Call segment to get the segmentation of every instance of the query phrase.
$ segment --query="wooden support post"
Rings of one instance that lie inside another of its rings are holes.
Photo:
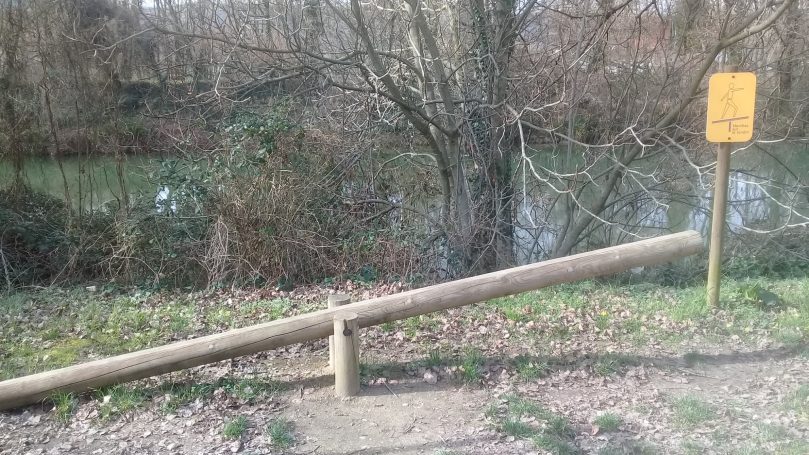
[[[722,249],[726,220],[726,213],[731,154],[733,145],[729,142],[720,142],[717,148],[717,163],[715,171],[715,180],[711,227],[709,250],[709,264],[707,287],[707,301],[709,306],[714,307],[718,306],[721,276]],[[736,72],[739,68],[735,65],[727,65],[723,66],[723,72]]]
[[[340,397],[348,397],[357,395],[360,390],[359,365],[359,316],[355,313],[342,313],[334,316],[334,360],[335,394]]]
[[[554,285],[620,272],[633,267],[646,266],[668,262],[703,251],[703,239],[698,232],[687,231],[523,266],[358,302],[335,309],[327,309],[179,342],[0,382],[0,410],[38,402],[58,391],[81,392],[113,384],[144,378],[288,345],[327,337],[333,333],[333,319],[336,314],[351,312],[359,314],[359,327],[366,327]]]
[[[718,307],[721,275],[722,249],[726,218],[726,211],[728,190],[730,158],[732,150],[731,143],[719,143],[718,150],[717,164],[715,172],[715,182],[712,214],[707,291],[708,304],[713,307]]]
[[[331,309],[351,303],[351,297],[346,294],[334,294],[328,296],[328,308]],[[329,336],[329,362],[328,366],[330,371],[334,371],[334,335]]]

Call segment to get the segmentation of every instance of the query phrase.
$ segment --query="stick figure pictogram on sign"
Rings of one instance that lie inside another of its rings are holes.
[[[725,105],[723,110],[722,117],[723,119],[728,117],[728,112],[732,110],[731,117],[735,117],[738,111],[738,106],[734,103],[733,98],[734,91],[735,92],[744,90],[741,88],[735,88],[735,85],[732,81],[729,85],[728,91],[726,93],[720,100],[725,101]]]
[[[709,83],[707,106],[706,136],[709,142],[742,142],[752,139],[753,121],[755,106],[756,79],[754,73],[735,72],[733,73],[717,73],[711,76]]]

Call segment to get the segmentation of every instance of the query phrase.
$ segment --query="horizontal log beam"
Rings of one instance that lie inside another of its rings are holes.
[[[703,241],[698,232],[687,231],[486,274],[359,302],[332,309],[327,309],[261,324],[148,349],[0,382],[0,410],[35,403],[48,397],[56,391],[82,392],[105,386],[139,379],[329,336],[333,331],[333,316],[339,312],[351,312],[359,315],[359,327],[366,327],[554,285],[616,273],[635,267],[660,264],[703,251]]]

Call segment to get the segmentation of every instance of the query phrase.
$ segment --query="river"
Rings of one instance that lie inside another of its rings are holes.
[[[809,212],[809,198],[806,186],[809,182],[809,150],[803,147],[769,146],[766,152],[760,147],[750,147],[733,152],[729,193],[728,224],[731,231],[777,229],[783,226],[806,223]],[[620,213],[611,213],[612,219],[621,222],[603,227],[611,233],[603,235],[607,242],[624,240],[628,237],[693,229],[706,234],[709,227],[712,181],[705,168],[701,174],[695,171],[675,198],[653,200],[646,197],[639,205],[631,203],[617,209]],[[515,233],[518,263],[536,262],[546,255],[563,223],[564,213],[560,204],[551,205],[554,194],[541,185],[532,184],[536,181],[528,174],[526,185],[519,184],[518,206]],[[103,155],[86,158],[69,157],[63,160],[63,169],[68,185],[73,207],[85,210],[96,209],[121,198],[122,194],[118,179],[116,157]],[[165,182],[160,182],[160,171],[178,160],[166,160],[158,156],[140,156],[126,156],[121,163],[128,194],[154,199],[157,206],[164,207],[169,192]],[[24,179],[31,188],[62,198],[64,194],[63,180],[57,162],[49,158],[31,158],[25,163]],[[10,182],[14,174],[9,164],[0,162],[0,182]],[[535,160],[547,162],[547,156],[535,156]]]

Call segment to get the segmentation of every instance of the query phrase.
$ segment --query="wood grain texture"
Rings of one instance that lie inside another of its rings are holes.
[[[635,267],[660,264],[703,251],[703,240],[698,232],[688,231],[523,266],[364,301],[180,342],[0,382],[0,409],[8,409],[40,401],[57,391],[83,392],[104,386],[148,377],[306,341],[327,337],[333,333],[333,316],[338,313],[351,312],[358,314],[360,327],[366,327],[450,308],[461,306],[558,284],[611,274]]]
[[[327,306],[330,310],[341,306],[349,304],[351,301],[351,296],[344,294],[334,294],[328,296],[328,301]],[[329,361],[328,366],[331,371],[333,371],[334,365],[334,335],[330,335],[328,340],[329,342]]]
[[[360,390],[359,347],[359,316],[355,313],[341,313],[334,316],[333,324],[334,330],[334,364],[335,392],[338,397],[345,397],[356,396]]]

